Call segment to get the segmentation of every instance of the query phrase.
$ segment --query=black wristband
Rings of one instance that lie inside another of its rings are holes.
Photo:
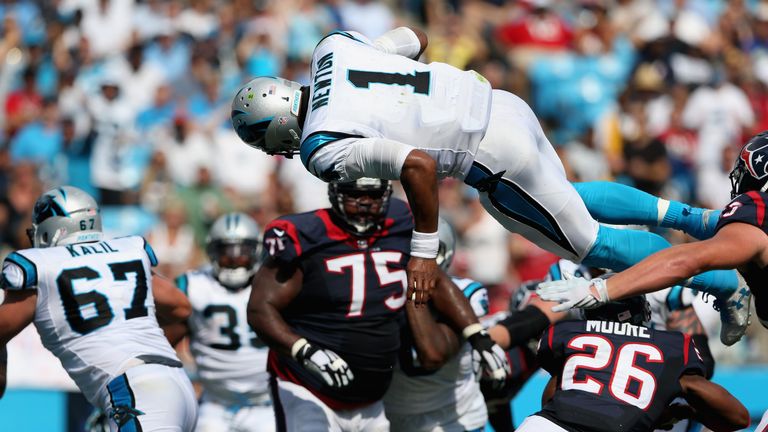
[[[521,311],[515,312],[511,315],[497,324],[503,326],[508,330],[510,340],[510,346],[506,349],[526,344],[532,339],[538,339],[550,324],[548,317],[537,307],[530,305]]]

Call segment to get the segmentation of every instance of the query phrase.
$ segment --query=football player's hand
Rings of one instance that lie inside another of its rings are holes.
[[[439,272],[435,259],[431,259],[411,257],[408,263],[407,268],[408,283],[407,296],[409,300],[414,301],[416,306],[425,305],[429,299],[432,291],[435,288]]]
[[[511,374],[511,369],[506,354],[502,348],[492,340],[487,331],[483,330],[469,337],[468,340],[473,349],[473,367],[478,378],[490,384],[491,389],[495,391],[499,391],[503,389],[508,385]]]
[[[590,309],[599,307],[609,301],[605,279],[597,278],[591,280],[587,280],[583,278],[577,278],[564,272],[564,279],[540,283],[536,291],[537,295],[543,300],[557,302],[561,304],[552,307],[552,312],[563,312],[573,308],[579,308]]]
[[[693,418],[694,414],[693,410],[688,404],[672,403],[663,411],[660,417],[656,422],[655,429],[664,430],[671,430],[676,423],[683,420]]]
[[[347,363],[333,351],[316,347],[309,343],[305,343],[295,355],[296,360],[305,368],[324,380],[327,385],[336,388],[342,388],[348,386],[354,378],[354,376]]]

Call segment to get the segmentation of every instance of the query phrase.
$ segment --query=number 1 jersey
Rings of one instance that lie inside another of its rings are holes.
[[[443,63],[424,64],[402,56],[382,52],[373,47],[365,37],[357,33],[336,31],[320,41],[313,54],[311,68],[310,100],[302,135],[301,157],[306,167],[313,154],[327,143],[344,138],[385,138],[413,146],[429,153],[438,162],[438,174],[442,177],[453,176],[464,177],[468,171],[489,122],[492,90],[487,80],[473,71],[464,71]],[[315,167],[318,175],[330,167]]]
[[[40,249],[27,249],[11,253],[3,262],[3,288],[11,290],[36,289],[37,301],[34,322],[44,346],[58,357],[65,369],[91,403],[98,407],[107,396],[106,384],[124,372],[130,360],[140,355],[156,355],[178,360],[174,352],[157,323],[151,285],[151,267],[157,264],[154,252],[142,237],[133,236],[103,241]]]
[[[558,378],[556,394],[536,415],[547,418],[569,431],[634,432],[651,430],[669,403],[681,394],[679,379],[684,374],[705,375],[705,366],[691,337],[678,332],[660,331],[624,323],[600,321],[562,321],[550,327],[543,335],[539,343],[538,358],[542,368]]]

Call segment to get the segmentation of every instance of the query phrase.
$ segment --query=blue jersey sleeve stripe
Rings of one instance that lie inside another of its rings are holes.
[[[25,288],[37,286],[38,282],[38,277],[36,265],[30,260],[24,256],[16,252],[13,252],[7,256],[6,259],[12,262],[21,268],[24,274],[23,288]]]
[[[550,276],[553,281],[560,280],[562,279],[561,271],[559,266],[557,262],[551,266],[549,270],[549,274]]]
[[[324,146],[336,140],[347,138],[359,138],[362,136],[335,132],[321,131],[312,134],[303,141],[300,148],[300,154],[301,160],[305,167],[309,169],[309,162],[316,151],[317,151]]]
[[[151,266],[153,267],[158,265],[158,261],[153,249],[152,248],[146,240],[146,239],[141,238],[143,239],[143,246],[146,253],[150,261]]]
[[[365,43],[365,42],[355,37],[351,34],[345,31],[339,30],[335,30],[325,36],[319,41],[317,45],[319,45],[326,39],[332,36],[337,35],[343,36],[361,43]]]
[[[466,298],[468,299],[472,297],[477,291],[483,288],[483,284],[479,282],[474,282],[465,287],[463,291],[463,292]]]
[[[175,283],[178,289],[186,295],[188,296],[188,277],[186,274],[182,274],[175,279]]]

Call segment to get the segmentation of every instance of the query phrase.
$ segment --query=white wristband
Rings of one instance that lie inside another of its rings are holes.
[[[473,323],[466,327],[462,330],[462,335],[465,339],[469,339],[471,336],[484,330],[483,326],[481,324],[477,323]]]
[[[291,350],[291,355],[295,360],[298,353],[304,346],[308,344],[308,342],[305,338],[301,338],[298,340],[292,345]]]
[[[411,256],[420,258],[431,259],[436,259],[439,248],[439,237],[438,232],[430,233],[424,233],[413,231],[411,242]]]

